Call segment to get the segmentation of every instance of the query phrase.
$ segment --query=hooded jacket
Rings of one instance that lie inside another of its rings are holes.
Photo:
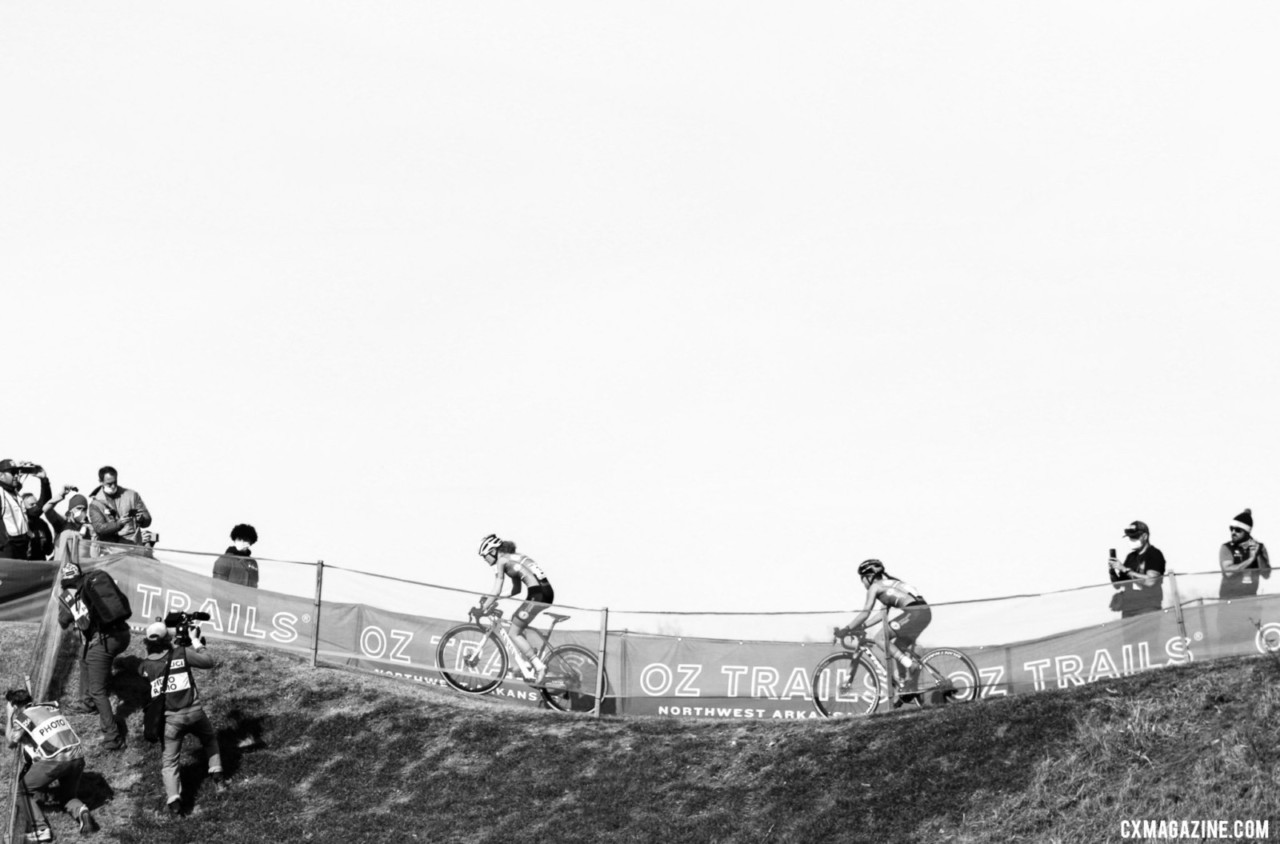
[[[251,550],[240,551],[233,546],[229,546],[223,555],[214,562],[213,578],[251,587],[257,588],[259,574],[257,561],[251,555]]]

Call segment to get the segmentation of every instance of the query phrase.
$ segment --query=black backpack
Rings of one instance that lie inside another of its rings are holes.
[[[132,616],[131,608],[127,597],[108,573],[102,570],[94,570],[85,574],[81,590],[81,594],[93,620],[101,627],[125,621]]]

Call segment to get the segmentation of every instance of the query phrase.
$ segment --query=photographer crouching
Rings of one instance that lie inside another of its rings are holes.
[[[147,625],[145,642],[146,656],[139,667],[139,673],[150,685],[150,699],[144,715],[146,739],[153,742],[163,739],[161,771],[167,795],[166,809],[171,816],[182,815],[181,786],[178,770],[183,738],[191,733],[200,740],[207,759],[209,775],[220,791],[224,783],[221,761],[216,733],[203,708],[192,669],[213,669],[217,663],[206,649],[206,643],[194,621],[209,620],[208,613],[169,613],[164,620]]]
[[[77,735],[55,701],[36,703],[25,688],[6,691],[6,736],[10,746],[21,746],[25,760],[20,776],[19,812],[27,829],[26,840],[53,841],[47,818],[32,792],[52,788],[54,798],[78,824],[81,835],[88,835],[98,831],[99,826],[78,794],[80,781],[85,767],[84,750]]]

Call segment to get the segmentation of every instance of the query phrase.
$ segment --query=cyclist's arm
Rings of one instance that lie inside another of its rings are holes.
[[[501,594],[505,579],[505,573],[503,567],[499,564],[496,571],[494,584],[491,588],[491,594],[487,594],[482,598],[479,606],[481,615],[488,612],[491,607],[496,604],[498,599]]]
[[[856,614],[848,626],[850,628],[856,628],[865,625],[871,615],[880,590],[880,585],[878,581],[868,588],[863,608]]]

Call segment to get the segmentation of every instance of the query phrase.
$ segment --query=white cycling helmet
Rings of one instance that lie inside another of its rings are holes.
[[[491,566],[496,563],[499,549],[503,541],[495,534],[490,534],[483,539],[478,552],[481,557]]]

